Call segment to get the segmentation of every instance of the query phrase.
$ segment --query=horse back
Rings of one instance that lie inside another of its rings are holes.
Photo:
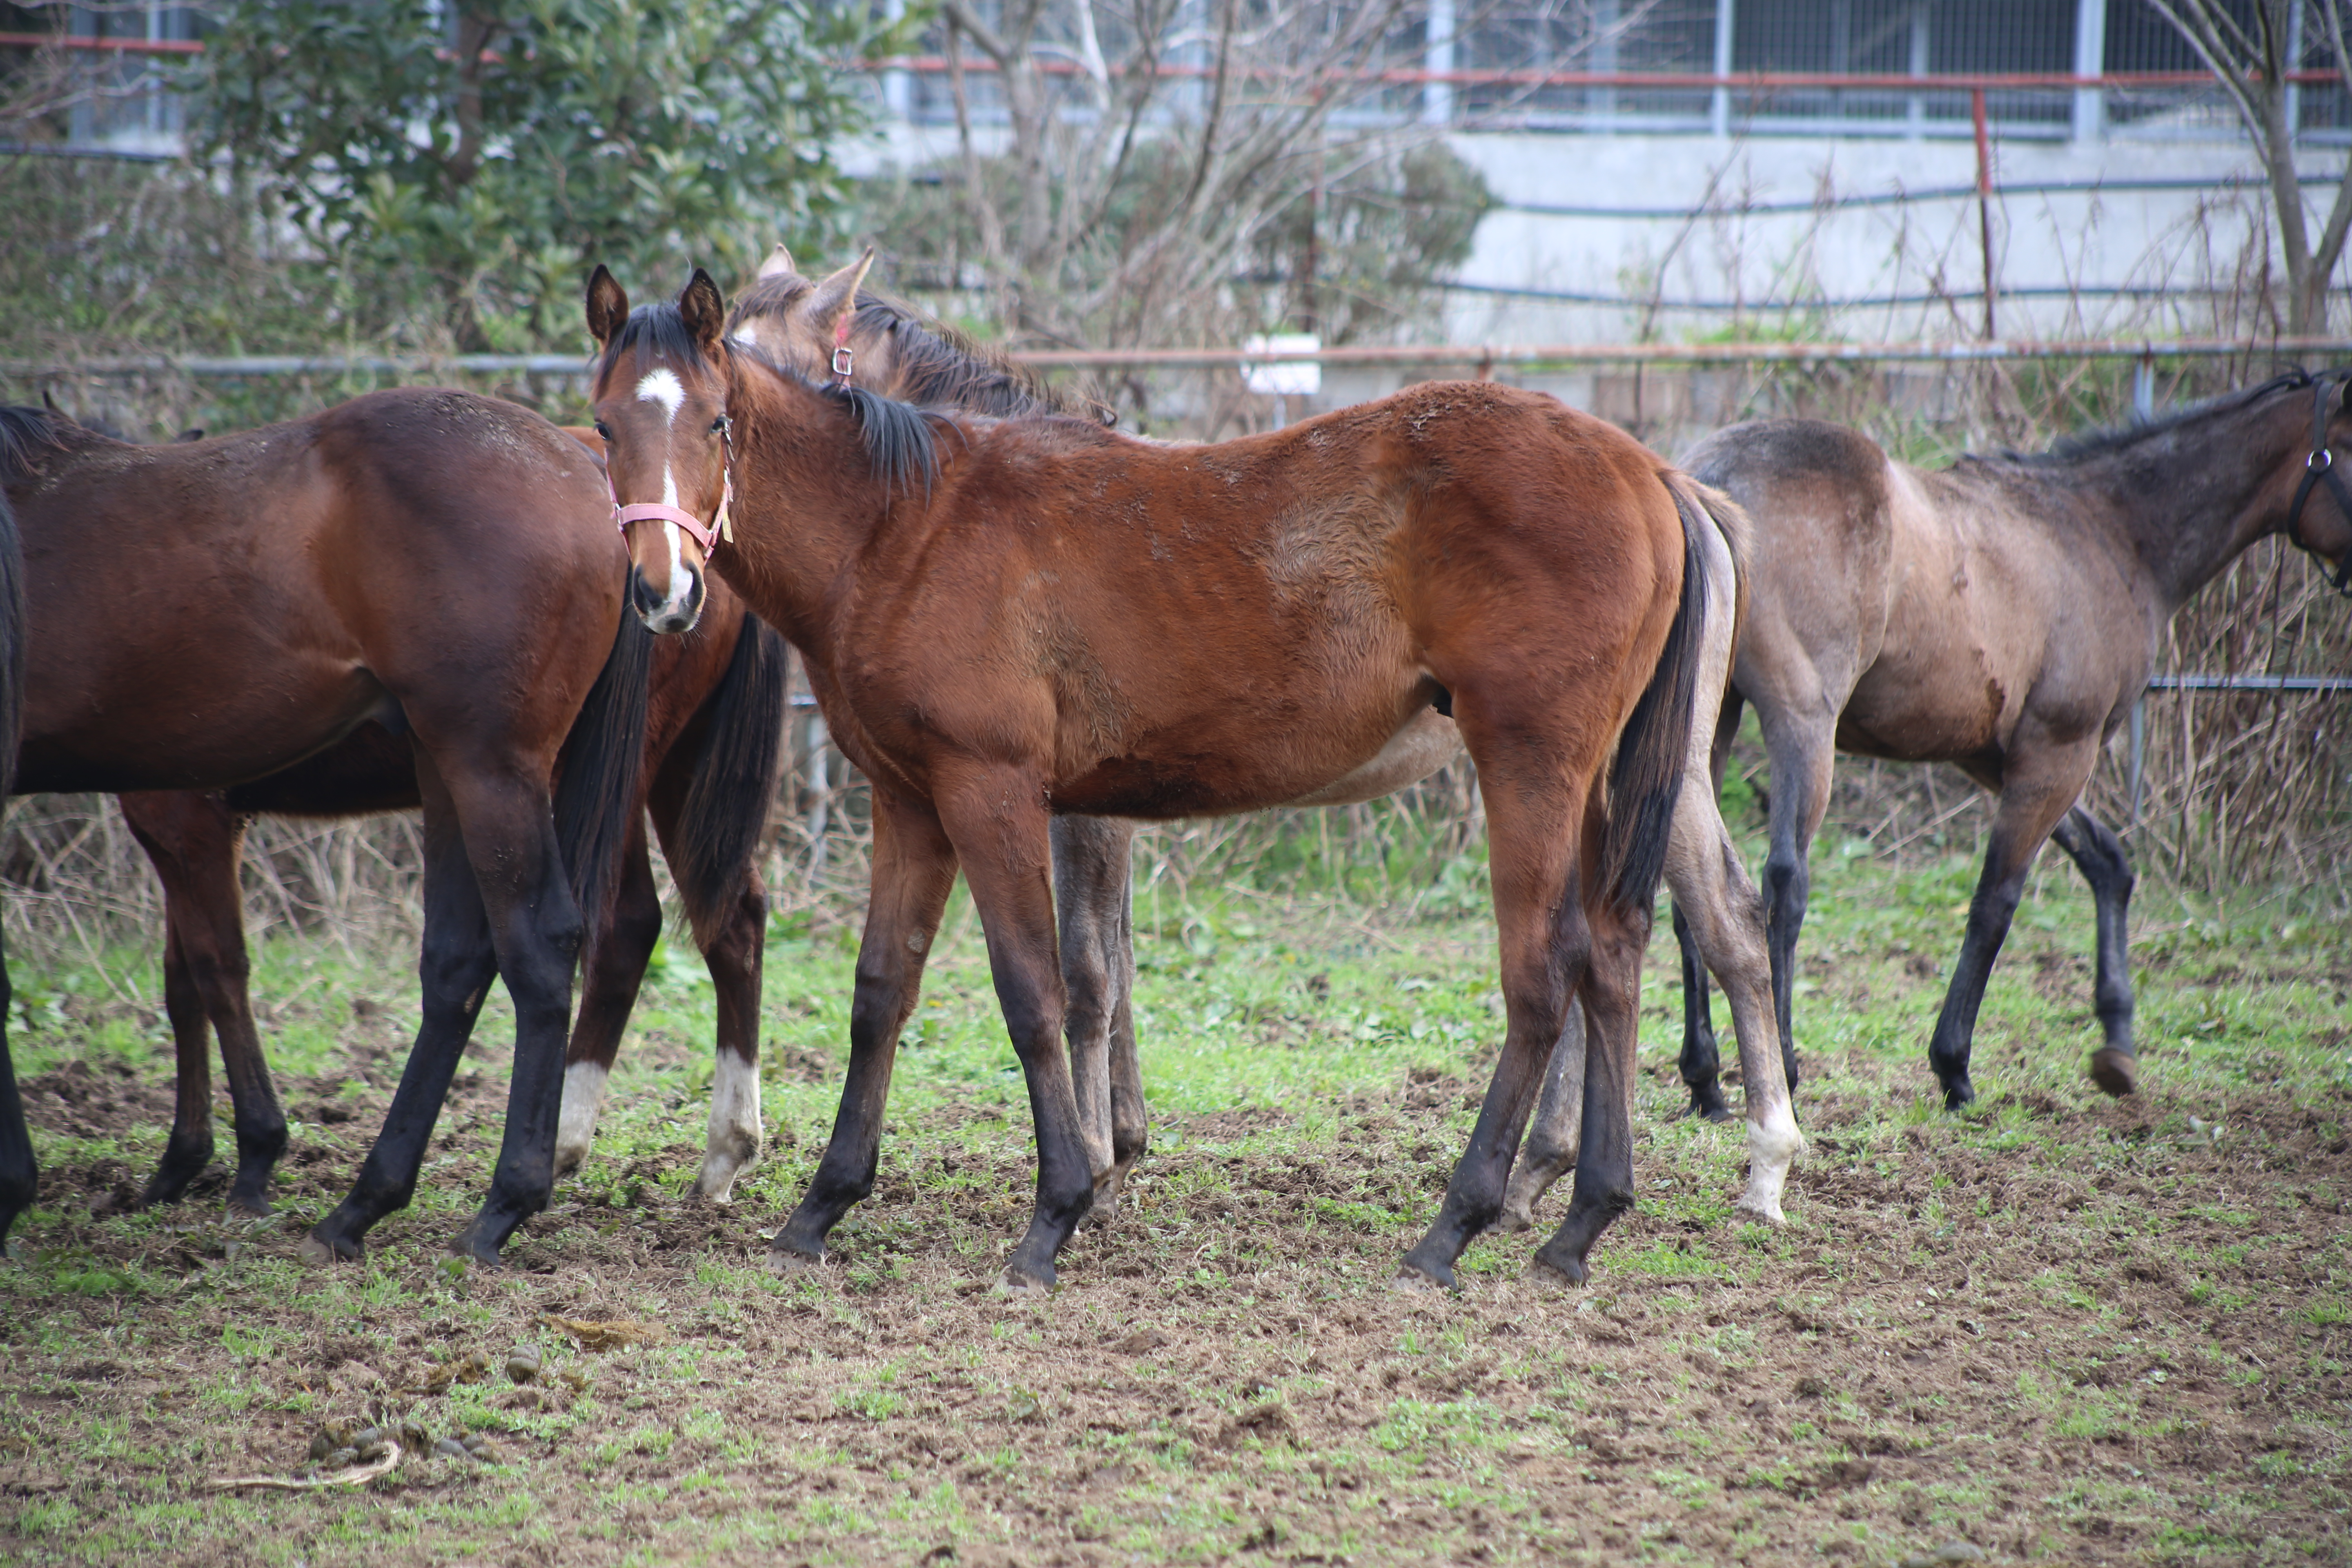
[[[1254,808],[1308,794],[1374,754],[1444,687],[1478,692],[1488,704],[1539,706],[1590,678],[1591,645],[1622,664],[1658,603],[1660,636],[1678,592],[1684,538],[1656,458],[1623,433],[1539,395],[1483,384],[1434,384],[1264,435],[1206,447],[1147,446],[1076,421],[1017,421],[980,428],[942,481],[945,493],[873,574],[887,587],[837,634],[870,675],[922,668],[915,646],[954,648],[963,667],[1025,675],[1026,710],[1009,714],[992,681],[975,679],[970,710],[939,689],[858,707],[914,711],[953,729],[1050,731],[1057,805],[1146,816]],[[1630,671],[1617,713],[1629,710],[1649,671]],[[1618,718],[1597,719],[1604,745]]]
[[[192,443],[136,447],[76,430],[9,487],[26,521],[26,560],[38,629],[19,788],[30,790],[219,787],[272,774],[331,745],[368,717],[393,714],[445,734],[465,725],[530,730],[524,710],[561,706],[565,721],[593,679],[610,640],[548,636],[550,624],[616,616],[623,561],[586,455],[529,410],[464,394],[405,389],[371,395],[305,419]]]

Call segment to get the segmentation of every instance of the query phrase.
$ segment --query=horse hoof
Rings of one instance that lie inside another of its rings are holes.
[[[1735,1214],[1743,1220],[1775,1227],[1784,1227],[1788,1219],[1778,1203],[1752,1203],[1744,1196],[1734,1204]]]
[[[1580,1288],[1589,1280],[1589,1269],[1584,1258],[1564,1251],[1555,1254],[1550,1247],[1538,1251],[1531,1261],[1531,1272],[1539,1279],[1548,1275],[1557,1283]]]
[[[1401,1294],[1418,1296],[1457,1289],[1457,1284],[1451,1269],[1445,1270],[1443,1278],[1433,1277],[1412,1266],[1402,1267],[1391,1283],[1391,1289]]]
[[[783,1277],[813,1273],[820,1268],[824,1260],[822,1252],[813,1255],[785,1247],[772,1245],[768,1250],[765,1261],[766,1268],[772,1274]]]
[[[299,1262],[315,1267],[329,1266],[340,1261],[357,1261],[362,1255],[364,1244],[355,1240],[338,1239],[330,1241],[314,1233],[307,1235],[297,1249]]]
[[[1976,1100],[1977,1095],[1969,1079],[1963,1076],[1951,1080],[1945,1085],[1947,1111],[1958,1111]]]
[[[1041,1277],[1036,1273],[1018,1266],[1008,1266],[998,1281],[997,1291],[1003,1295],[1048,1294],[1058,1289],[1058,1280],[1050,1268]]]
[[[273,1204],[265,1196],[251,1196],[233,1194],[226,1205],[226,1218],[239,1221],[257,1221],[269,1219],[276,1212]]]
[[[1490,1228],[1493,1232],[1510,1235],[1533,1229],[1534,1224],[1531,1208],[1511,1205],[1507,1204]]]
[[[1693,1116],[1713,1123],[1723,1123],[1735,1120],[1732,1111],[1720,1101],[1713,1104],[1702,1106],[1695,1105],[1690,1112]]]
[[[2120,1097],[2136,1093],[2137,1072],[2136,1059],[2131,1054],[2110,1047],[2094,1053],[2089,1063],[2089,1075],[2097,1087],[2111,1096]]]
[[[1418,1247],[1402,1260],[1396,1284],[1402,1289],[1433,1287],[1450,1291],[1458,1289],[1458,1280],[1450,1260],[1432,1256],[1425,1258]]]

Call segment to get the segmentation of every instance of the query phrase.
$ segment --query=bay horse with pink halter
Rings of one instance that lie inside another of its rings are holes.
[[[1048,837],[1055,814],[1162,817],[1252,810],[1303,797],[1367,763],[1433,702],[1448,706],[1478,767],[1488,822],[1507,1030],[1492,1086],[1434,1226],[1405,1259],[1408,1273],[1449,1285],[1461,1248],[1500,1214],[1513,1154],[1570,1008],[1582,1000],[1589,1022],[1579,1163],[1569,1214],[1539,1260],[1580,1279],[1592,1242],[1632,1202],[1631,1089],[1640,958],[1683,775],[1710,580],[1702,490],[1622,432],[1540,395],[1487,384],[1433,384],[1263,436],[1206,447],[1156,447],[1070,418],[994,419],[909,407],[850,383],[813,381],[726,337],[723,299],[698,269],[677,302],[637,310],[602,268],[589,284],[588,325],[602,347],[591,396],[619,499],[714,518],[731,492],[735,542],[721,557],[730,583],[801,651],[828,726],[874,785],[875,876],[852,1005],[852,1057],[839,1120],[807,1194],[771,1245],[779,1266],[814,1262],[833,1225],[872,1187],[890,1066],[958,868],[981,915],[1001,1005],[1027,1081],[1039,1148],[1036,1209],[1005,1270],[1008,1285],[1043,1288],[1097,1189],[1066,1054]],[[637,525],[628,537],[637,573],[656,584],[701,561],[683,530]]]
[[[550,1196],[574,964],[592,914],[605,905],[637,795],[649,637],[624,606],[628,569],[603,477],[579,444],[520,406],[449,390],[404,389],[371,394],[305,419],[190,444],[146,447],[108,438],[42,409],[0,408],[0,482],[21,526],[27,612],[25,698],[15,793],[215,789],[279,773],[336,746],[372,719],[407,746],[425,814],[423,1018],[386,1119],[349,1195],[305,1239],[311,1258],[358,1258],[367,1230],[413,1195],[437,1113],[491,982],[502,979],[515,1004],[516,1046],[503,1141],[484,1205],[453,1247],[486,1262]],[[0,1089],[0,1237],[35,1194],[35,1173],[10,1084]]]

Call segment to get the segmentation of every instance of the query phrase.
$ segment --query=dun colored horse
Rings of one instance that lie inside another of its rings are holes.
[[[767,900],[753,864],[766,794],[773,787],[785,691],[782,643],[715,581],[698,628],[655,644],[639,805],[649,807],[690,925],[712,978],[718,1015],[716,1069],[700,1193],[721,1203],[761,1149],[758,1064],[758,1015]],[[252,1010],[237,870],[244,829],[255,815],[337,817],[415,808],[421,802],[412,746],[371,719],[335,746],[282,773],[222,791],[133,792],[119,797],[126,820],[155,868],[165,889],[165,1007],[177,1049],[176,1117],[161,1162],[141,1197],[146,1205],[177,1200],[214,1152],[207,1032],[216,1032],[234,1104],[239,1160],[227,1207],[249,1215],[269,1212],[268,1177],[287,1138]],[[601,939],[593,943],[568,1052],[554,1163],[560,1177],[586,1155],[604,1087],[662,924],[642,809],[632,810],[618,884]]]
[[[0,477],[21,526],[30,614],[25,710],[16,792],[224,789],[278,773],[331,749],[371,718],[409,744],[425,821],[423,1021],[383,1128],[351,1194],[304,1244],[312,1258],[357,1257],[367,1228],[412,1195],[434,1121],[491,979],[502,975],[516,1006],[517,1042],[504,1139],[486,1203],[454,1247],[485,1261],[548,1199],[582,910],[602,910],[621,857],[644,742],[646,634],[622,608],[627,568],[602,477],[582,447],[526,409],[459,393],[417,389],[371,394],[307,419],[189,445],[133,447],[36,409],[0,409]],[[0,1231],[30,1198],[28,1184],[0,1194]]]
[[[2294,373],[2146,424],[2069,439],[2041,455],[1964,458],[1948,470],[1920,471],[1845,427],[1802,419],[1736,425],[1707,438],[1688,458],[1693,473],[1735,496],[1755,521],[1750,609],[1717,733],[1717,776],[1743,700],[1756,704],[1772,773],[1766,887],[1777,1007],[1788,1030],[1797,940],[1808,893],[1807,850],[1827,805],[1834,750],[1906,762],[1949,762],[1999,799],[1983,868],[1928,1055],[1950,1108],[1973,1100],[1969,1050],[1981,996],[2035,853],[2053,836],[2086,877],[2097,906],[2095,1007],[2105,1041],[2089,1060],[2090,1077],[2111,1095],[2131,1093],[2137,1082],[2126,922],[2134,878],[2121,842],[2077,802],[2101,748],[2144,691],[2164,626],[2181,606],[2255,541],[2278,532],[2344,573],[2352,563],[2352,521],[2331,448],[2347,434],[2341,377]],[[1693,1021],[1706,1019],[1704,977],[1690,987]]]
[[[873,253],[817,281],[801,276],[780,246],[731,310],[729,334],[811,380],[836,373],[902,402],[1001,416],[1061,413],[1087,416],[1099,410],[1041,385],[1024,371],[894,301],[861,290]],[[1129,998],[1134,976],[1128,877],[1134,823],[1119,818],[1055,816],[1051,841],[1072,1072],[1088,1150],[1099,1176],[1092,1219],[1104,1216],[1148,1142],[1147,1119]],[[1767,1222],[1782,1219],[1779,1197],[1790,1162],[1802,1145],[1769,1042],[1775,1037],[1761,898],[1742,866],[1707,787],[1708,736],[1695,731],[1685,790],[1678,798],[1665,872],[1683,931],[1697,925],[1696,943],[1730,995],[1747,1081],[1751,1177],[1737,1206]],[[1502,1225],[1528,1228],[1532,1199],[1576,1163],[1584,1055],[1581,1009],[1573,1009],[1511,1181]],[[1417,782],[1460,753],[1461,739],[1453,721],[1431,708],[1370,767],[1299,804],[1349,804]],[[1696,700],[1704,712],[1719,707],[1727,680],[1738,603],[1721,593],[1709,598]],[[1715,583],[1738,583],[1738,550],[1721,530],[1745,522],[1735,509],[1717,510],[1701,532]],[[1728,1119],[1713,1049],[1683,1063],[1696,1113]]]
[[[1303,797],[1371,761],[1427,706],[1449,708],[1478,767],[1488,822],[1508,1029],[1494,1082],[1435,1225],[1406,1260],[1409,1270],[1447,1283],[1462,1247],[1501,1212],[1505,1182],[1545,1063],[1580,995],[1590,1018],[1580,1159],[1570,1212],[1541,1258],[1578,1279],[1593,1240],[1632,1201],[1630,1092],[1640,953],[1683,773],[1709,575],[1697,539],[1703,493],[1622,433],[1539,395],[1484,384],[1434,384],[1265,436],[1202,448],[1150,446],[1077,420],[927,413],[845,383],[817,384],[727,338],[719,290],[698,270],[677,303],[637,310],[601,268],[589,285],[589,327],[603,347],[592,397],[621,498],[658,494],[714,522],[731,489],[736,544],[722,559],[730,584],[801,651],[830,728],[875,788],[875,878],[853,1003],[852,1057],[840,1118],[807,1194],[771,1246],[778,1264],[814,1261],[841,1214],[872,1189],[887,1073],[958,866],[981,912],[1000,1001],[1027,1080],[1040,1151],[1036,1211],[1005,1272],[1009,1285],[1040,1287],[1097,1190],[1066,1056],[1048,839],[1055,813],[1156,818],[1255,809]],[[691,555],[688,531],[631,529],[632,560],[654,582]]]

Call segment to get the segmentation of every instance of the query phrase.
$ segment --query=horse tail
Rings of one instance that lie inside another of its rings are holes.
[[[633,820],[640,807],[652,634],[625,602],[614,645],[562,748],[554,810],[556,833],[571,887],[585,927],[583,960],[592,955],[604,930]]]
[[[709,719],[698,745],[675,837],[667,850],[673,879],[698,943],[707,945],[745,890],[779,777],[788,689],[786,651],[781,636],[747,611],[729,667],[710,701]]]
[[[1678,482],[1686,487],[1696,504],[1721,537],[1731,558],[1733,590],[1732,647],[1736,649],[1745,629],[1750,607],[1751,574],[1748,564],[1753,552],[1754,524],[1743,507],[1726,491],[1676,470],[1667,482],[1673,490]]]
[[[1692,482],[1677,471],[1664,470],[1660,476],[1674,500],[1685,538],[1685,558],[1681,595],[1666,639],[1650,679],[1620,734],[1608,781],[1610,808],[1601,880],[1613,905],[1622,911],[1647,910],[1663,875],[1671,827],[1685,773],[1697,675],[1702,658],[1709,585],[1707,556],[1700,531],[1709,517]]]

